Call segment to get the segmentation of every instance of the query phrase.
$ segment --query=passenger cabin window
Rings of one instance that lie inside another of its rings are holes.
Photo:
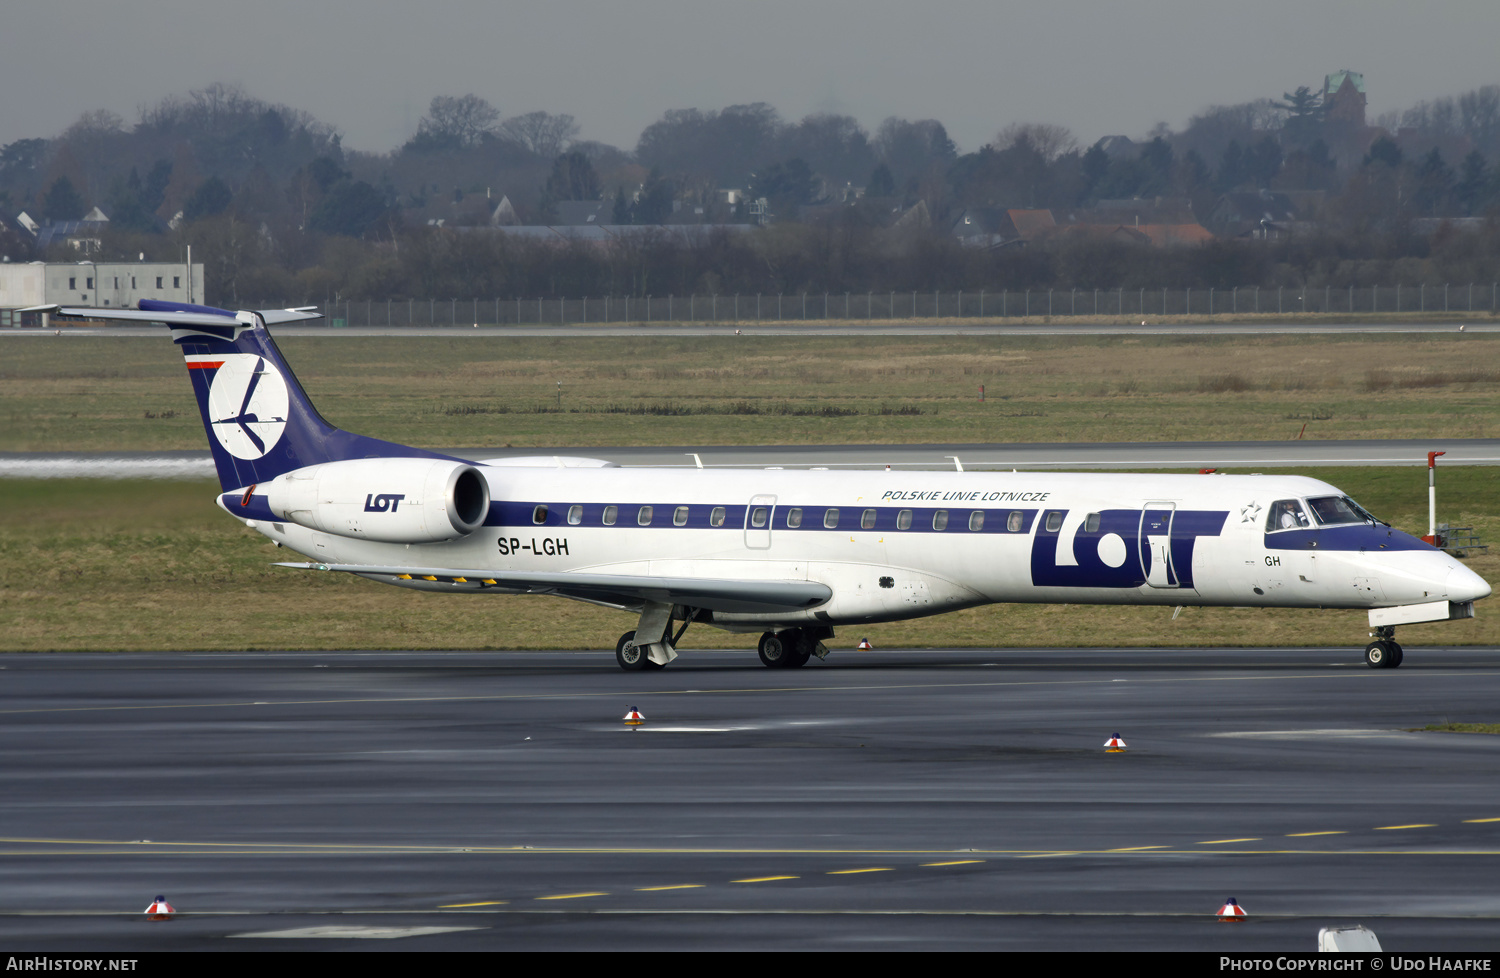
[[[1299,500],[1289,499],[1273,503],[1268,513],[1266,528],[1267,532],[1310,527],[1310,522]]]
[[[538,525],[545,524],[548,514],[548,507],[545,505],[537,505],[533,511],[533,523]]]
[[[751,511],[750,520],[750,525],[755,528],[763,528],[767,526],[769,514],[768,507],[756,507]]]
[[[910,529],[912,522],[912,510],[906,509],[898,511],[897,522],[897,530],[906,530]]]
[[[876,510],[872,508],[863,510],[860,524],[862,529],[870,530],[874,528],[876,524]]]
[[[638,525],[645,526],[650,525],[652,521],[653,511],[653,506],[641,506],[638,511]]]
[[[583,507],[580,505],[574,505],[569,508],[567,516],[567,521],[569,525],[578,525],[582,523]]]
[[[602,515],[602,524],[608,526],[612,526],[616,524],[618,516],[618,506],[614,505],[609,505],[604,508]]]
[[[720,527],[725,523],[726,515],[726,508],[721,506],[715,507],[711,510],[710,523],[711,527]]]
[[[674,510],[673,523],[676,526],[683,526],[687,524],[689,516],[689,507],[685,506],[679,506]]]
[[[799,528],[801,524],[803,512],[801,508],[792,508],[787,511],[786,520],[787,527],[792,529]]]
[[[1057,532],[1061,527],[1063,519],[1063,513],[1059,511],[1053,511],[1048,513],[1046,520],[1046,528],[1048,532]]]
[[[1099,529],[1101,517],[1099,513],[1091,513],[1086,516],[1084,527],[1085,533],[1096,533]]]
[[[969,530],[976,532],[980,531],[984,528],[985,516],[984,511],[980,510],[976,510],[971,512],[968,523]]]
[[[1007,530],[1013,533],[1022,531],[1024,526],[1024,514],[1020,511],[1011,511],[1008,516],[1007,521]]]
[[[832,529],[838,527],[840,512],[838,508],[830,508],[825,511],[823,523],[825,528]]]
[[[932,526],[935,531],[941,531],[945,530],[948,522],[948,511],[944,510],[938,510],[934,513]]]

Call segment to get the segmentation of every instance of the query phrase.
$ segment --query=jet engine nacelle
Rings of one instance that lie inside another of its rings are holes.
[[[321,463],[285,473],[259,488],[266,496],[269,509],[279,518],[312,529],[344,537],[391,543],[424,543],[453,540],[473,532],[483,524],[490,502],[487,480],[478,468],[463,462],[417,458],[372,458]]]

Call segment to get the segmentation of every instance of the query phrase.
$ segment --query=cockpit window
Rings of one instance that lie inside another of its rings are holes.
[[[1324,496],[1326,497],[1309,498],[1307,502],[1319,525],[1333,525],[1376,522],[1375,518],[1347,496]]]
[[[1311,524],[1300,501],[1295,499],[1274,502],[1269,510],[1266,526],[1267,532],[1299,528],[1308,528]]]

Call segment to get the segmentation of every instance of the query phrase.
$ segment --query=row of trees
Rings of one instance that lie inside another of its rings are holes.
[[[1321,99],[1305,86],[1274,100],[1207,108],[1177,133],[1162,125],[1141,141],[1112,137],[1085,148],[1063,127],[1013,124],[975,152],[960,153],[940,121],[888,118],[872,134],[851,117],[821,114],[790,123],[764,102],[715,110],[673,110],[645,129],[632,152],[582,140],[573,117],[534,111],[510,117],[477,95],[434,98],[411,140],[385,155],[347,151],[333,128],[298,110],[257,100],[232,86],[214,85],[149,106],[132,127],[110,112],[89,112],[54,139],[24,139],[0,148],[0,208],[56,219],[76,218],[96,203],[111,217],[107,253],[176,255],[189,240],[210,261],[210,291],[227,296],[304,295],[556,294],[615,291],[820,291],[951,288],[1266,284],[1342,276],[1369,280],[1406,261],[1397,274],[1444,277],[1449,258],[1409,233],[1411,218],[1483,215],[1500,205],[1500,91],[1496,85],[1419,105],[1352,140],[1350,122],[1327,117]],[[978,254],[952,243],[946,229],[961,209],[975,205],[1052,209],[1061,221],[1106,199],[1163,196],[1187,200],[1205,223],[1219,194],[1243,189],[1322,191],[1321,234],[1282,249],[1233,244],[1180,255],[1064,236],[1029,253]],[[562,200],[601,200],[609,223],[745,222],[748,216],[716,191],[733,186],[770,201],[775,225],[754,234],[689,246],[670,236],[605,247],[551,247],[499,239],[483,244],[447,229],[488,223],[502,194],[525,223],[547,223]],[[467,286],[412,265],[418,255],[457,255],[454,274],[475,276],[487,261],[510,263]],[[24,234],[0,229],[0,249],[14,258],[32,258]],[[926,226],[890,229],[891,217],[920,202]],[[1319,248],[1332,264],[1314,267],[1306,257]]]
[[[151,260],[180,260],[185,244],[206,262],[208,299],[225,304],[265,301],[321,303],[334,299],[480,298],[810,293],[1072,289],[1331,287],[1491,282],[1500,277],[1500,224],[1489,223],[1476,232],[1448,229],[1432,236],[1395,232],[1325,234],[1279,241],[1223,240],[1192,248],[1155,249],[1107,237],[1063,233],[1032,249],[974,249],[930,228],[885,228],[861,207],[842,210],[838,219],[806,224],[786,223],[746,232],[715,228],[642,228],[613,242],[560,241],[435,227],[396,229],[391,240],[381,242],[321,235],[291,264],[268,237],[230,212],[185,225],[168,237],[106,232],[104,260],[130,260],[143,250]]]

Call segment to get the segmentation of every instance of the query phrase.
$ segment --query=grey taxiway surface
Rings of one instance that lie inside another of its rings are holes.
[[[1422,649],[1413,634],[1402,669],[1368,670],[1355,650],[838,652],[801,670],[765,670],[751,653],[689,653],[662,673],[620,673],[610,653],[1,655],[0,944],[9,950],[284,949],[1152,949],[1313,951],[1319,927],[1363,922],[1389,950],[1491,950],[1500,944],[1500,737],[1412,731],[1442,720],[1492,720],[1500,679],[1497,649]],[[160,893],[180,912],[174,921],[148,922],[141,912]],[[1217,907],[1233,895],[1251,916],[1240,924],[1216,922]],[[1118,730],[1129,750],[1106,754],[1103,740]],[[647,717],[636,730],[620,722],[632,705]]]

